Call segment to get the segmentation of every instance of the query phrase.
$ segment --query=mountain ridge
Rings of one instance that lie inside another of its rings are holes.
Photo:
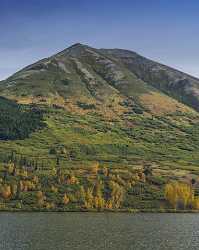
[[[76,43],[60,52],[36,62],[28,66],[17,72],[0,83],[0,89],[3,96],[7,97],[11,96],[15,98],[32,96],[37,97],[60,96],[64,99],[72,97],[75,99],[82,98],[91,101],[99,101],[103,102],[113,95],[139,98],[142,93],[161,92],[180,102],[193,108],[199,111],[199,79],[165,65],[146,58],[130,50],[116,49],[96,49],[80,43]]]

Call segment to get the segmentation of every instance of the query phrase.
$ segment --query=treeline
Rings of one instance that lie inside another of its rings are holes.
[[[44,128],[45,124],[43,121],[43,111],[41,110],[37,107],[33,105],[20,105],[16,103],[15,102],[2,97],[0,97],[0,140],[8,140],[23,139],[29,137],[30,134],[38,129]]]

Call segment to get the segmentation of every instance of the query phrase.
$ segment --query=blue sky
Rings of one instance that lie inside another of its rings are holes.
[[[97,48],[123,48],[135,51],[145,56],[177,68],[191,74],[199,77],[199,1],[195,0],[120,0],[11,0],[0,0],[0,79],[3,79],[25,66],[37,60],[51,55],[77,42],[84,43]]]

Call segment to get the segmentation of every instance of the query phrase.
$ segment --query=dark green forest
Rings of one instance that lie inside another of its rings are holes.
[[[22,105],[15,103],[15,102],[2,97],[0,97],[0,140],[8,140],[23,139],[29,137],[30,134],[38,129],[44,128],[45,124],[43,121],[43,111],[33,105]]]

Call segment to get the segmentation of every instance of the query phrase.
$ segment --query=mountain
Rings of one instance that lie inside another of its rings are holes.
[[[198,176],[199,156],[199,79],[169,67],[143,57],[134,52],[120,49],[97,49],[81,44],[75,44],[57,54],[39,61],[21,70],[0,83],[0,199],[5,209],[68,210],[95,209],[170,209],[171,205],[164,194],[165,187],[170,181],[183,182],[192,185],[197,196],[198,192],[199,180]],[[197,205],[194,204],[189,204],[189,208]]]
[[[132,98],[142,102],[147,106],[148,102],[155,105],[158,105],[157,101],[158,97],[167,99],[166,95],[197,110],[199,109],[199,79],[195,78],[176,70],[143,57],[134,52],[120,49],[95,49],[85,45],[80,44],[76,44],[51,57],[44,59],[25,68],[0,83],[2,95],[11,97],[17,99],[27,99],[31,102],[33,98],[37,100],[62,99],[66,100],[74,105],[76,101],[87,101],[93,103],[98,103],[111,102],[114,97],[125,99]],[[147,103],[144,103],[145,98]]]

